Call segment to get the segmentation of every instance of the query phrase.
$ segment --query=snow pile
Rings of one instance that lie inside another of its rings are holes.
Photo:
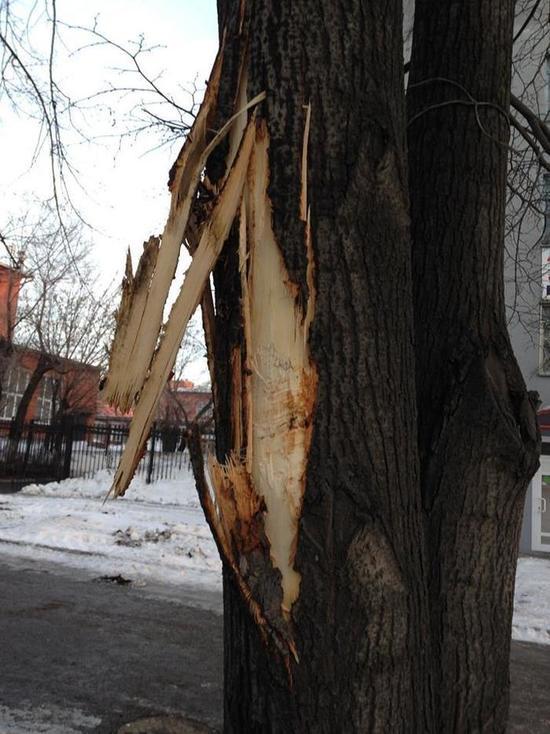
[[[17,494],[3,496],[0,506],[0,553],[38,560],[42,559],[74,567],[85,568],[104,575],[121,575],[139,583],[154,581],[219,589],[221,584],[221,565],[216,547],[197,500],[192,475],[188,472],[178,480],[162,480],[150,485],[137,479],[124,498],[103,502],[110,486],[111,474],[101,470],[93,479],[72,479],[44,485],[30,485]]]
[[[144,476],[138,476],[133,479],[127,492],[128,499],[135,502],[152,502],[156,504],[167,504],[198,508],[200,507],[193,477],[190,471],[182,470],[177,479],[162,479],[150,484],[146,484]],[[106,469],[101,469],[92,478],[71,478],[58,482],[53,482],[46,484],[32,484],[23,488],[21,494],[27,496],[40,496],[44,497],[105,499],[111,486],[113,478],[113,472]]]
[[[513,638],[523,641],[550,644],[550,558],[521,557],[518,562],[514,606],[513,629]]]
[[[25,700],[18,709],[12,709],[0,704],[0,721],[2,725],[1,734],[53,734],[76,734],[83,731],[89,731],[103,723],[100,718],[86,714],[78,709],[68,709],[55,704],[32,706]]]

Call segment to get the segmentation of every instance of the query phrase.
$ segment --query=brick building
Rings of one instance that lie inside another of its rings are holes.
[[[190,380],[170,380],[161,397],[157,411],[157,422],[179,425],[194,421],[199,415],[201,424],[207,424],[212,418],[212,411],[211,407],[212,399],[211,391],[207,389],[196,388]]]
[[[208,428],[212,420],[212,397],[210,389],[197,388],[190,380],[171,380],[163,391],[156,414],[156,423],[160,426],[165,425],[181,427],[200,416],[200,424]],[[122,427],[129,424],[133,414],[132,410],[124,413],[110,406],[100,398],[98,403],[97,418],[98,422]]]
[[[0,401],[0,420],[10,420],[14,418],[19,404],[32,375],[39,363],[51,365],[41,378],[31,398],[25,417],[26,422],[32,420],[49,423],[55,415],[61,413],[76,416],[81,420],[95,419],[97,408],[99,377],[99,368],[94,366],[52,355],[14,343],[13,334],[17,318],[17,304],[22,281],[22,270],[0,264],[0,377],[2,385],[2,395]]]

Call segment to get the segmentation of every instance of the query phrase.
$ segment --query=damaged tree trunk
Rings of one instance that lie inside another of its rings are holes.
[[[453,12],[440,0],[417,0],[408,95],[410,185],[412,214],[417,390],[423,503],[427,519],[429,558],[429,587],[437,702],[437,732],[505,732],[508,711],[510,644],[516,562],[525,491],[537,464],[538,440],[535,416],[507,334],[503,286],[504,216],[509,129],[508,118],[514,1],[464,2]]]
[[[401,0],[219,1],[220,49],[200,111],[170,176],[171,206],[164,234],[149,240],[135,275],[129,262],[105,392],[118,407],[135,409],[129,437],[112,488],[123,495],[145,447],[157,402],[168,379],[190,314],[201,302],[208,346],[216,421],[216,454],[205,465],[197,432],[190,443],[200,501],[220,552],[224,567],[225,732],[271,734],[505,731],[508,699],[508,660],[516,553],[523,493],[536,464],[537,436],[534,414],[506,335],[502,279],[504,188],[513,0],[457,4],[418,0],[409,97],[409,136],[414,248],[411,268]],[[159,324],[183,238],[194,257],[166,325]],[[214,270],[215,309],[208,288]]]
[[[269,92],[260,110],[253,173],[235,226],[215,270],[216,315],[215,356],[218,460],[212,479],[227,496],[260,495],[264,537],[257,540],[240,569],[277,636],[272,645],[256,623],[227,563],[224,574],[225,644],[225,732],[386,732],[430,730],[431,702],[427,671],[422,540],[416,445],[411,313],[400,304],[411,295],[407,209],[400,2],[317,2],[223,4],[219,11],[225,47],[218,102],[219,124],[264,88]],[[211,181],[223,170],[224,153],[217,152],[207,168]],[[252,541],[249,524],[242,524],[240,544]]]

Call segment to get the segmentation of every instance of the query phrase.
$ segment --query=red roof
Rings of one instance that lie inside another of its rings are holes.
[[[124,413],[118,409],[111,406],[105,401],[100,398],[98,400],[97,418],[131,418],[133,415],[133,410],[131,409]]]

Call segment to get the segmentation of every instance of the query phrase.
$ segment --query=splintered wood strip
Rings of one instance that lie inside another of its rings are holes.
[[[311,120],[311,103],[308,103],[305,107],[306,115],[303,138],[301,172],[301,189],[300,214],[302,221],[306,221],[308,214],[308,156],[309,136]]]
[[[255,106],[265,99],[264,91],[240,108],[207,144],[211,120],[217,97],[223,52],[222,47],[215,61],[204,99],[194,124],[182,149],[171,171],[169,185],[172,196],[168,218],[162,236],[155,268],[151,272],[149,280],[141,281],[139,296],[144,303],[140,313],[128,314],[126,309],[132,308],[126,304],[119,309],[119,320],[131,322],[133,329],[122,329],[115,337],[112,350],[118,357],[110,366],[103,392],[105,399],[111,404],[125,411],[130,409],[143,386],[160,333],[163,312],[176,269],[194,198],[208,156],[230,131],[236,122],[244,128],[246,124],[246,111]]]
[[[213,535],[221,559],[232,572],[238,588],[256,624],[265,644],[270,639],[286,660],[289,651],[298,662],[297,651],[293,640],[277,631],[267,620],[260,606],[253,596],[250,588],[244,579],[238,567],[238,560],[235,555],[227,525],[223,523],[218,509],[212,498],[205,475],[200,433],[198,427],[194,425],[189,441],[189,447],[192,467],[200,502],[207,522]]]
[[[213,404],[213,408],[215,423],[218,423],[219,400],[214,365],[215,343],[215,314],[214,303],[209,280],[208,278],[202,295],[200,303],[202,323],[205,341],[207,364],[210,377]]]
[[[208,125],[217,99],[223,56],[223,47],[219,52],[214,63],[204,99],[191,130],[171,171],[169,185],[171,193],[170,209],[163,233],[156,265],[149,282],[142,282],[144,306],[141,318],[133,317],[138,328],[119,344],[116,340],[112,348],[124,357],[122,369],[110,369],[104,391],[107,401],[125,411],[131,407],[135,396],[142,387],[157,341],[162,321],[163,311],[176,268],[191,206],[206,159]],[[122,311],[120,318],[126,317]]]
[[[205,340],[207,364],[210,377],[213,402],[213,408],[215,423],[217,426],[218,420],[219,400],[214,365],[215,343],[215,313],[213,297],[209,278],[206,283],[200,303],[203,329]],[[198,232],[198,226],[192,214],[191,216],[186,233],[186,238],[189,254],[193,256],[198,246],[200,236]]]
[[[271,641],[287,662],[289,654],[299,663],[291,625],[281,612],[279,595],[282,599],[282,590],[279,583],[280,575],[271,561],[268,540],[265,534],[264,521],[265,508],[263,499],[257,494],[245,465],[238,457],[230,456],[223,465],[210,457],[209,470],[215,501],[213,501],[203,476],[199,490],[204,496],[201,502],[210,525],[222,555],[222,559],[233,572],[238,586],[265,641]],[[198,442],[194,450],[201,453],[197,458],[202,466],[202,451]],[[196,440],[200,441],[200,434],[196,431]]]
[[[151,237],[145,244],[135,276],[133,273],[131,255],[128,249],[125,275],[122,286],[122,293],[121,302],[116,317],[116,329],[109,357],[109,374],[123,374],[126,366],[127,359],[126,346],[134,343],[143,317],[147,302],[147,289],[156,265],[160,242],[159,237]],[[117,405],[124,404],[125,400],[119,391],[121,386],[118,382],[111,382],[110,386],[113,403]]]
[[[171,372],[188,322],[198,303],[236,215],[243,188],[250,156],[255,137],[255,116],[253,116],[246,129],[237,158],[208,222],[205,226],[197,249],[179,294],[173,306],[158,348],[151,363],[151,368],[137,402],[127,442],[117,469],[111,491],[116,496],[124,494],[132,478],[145,446],[148,437],[158,401]]]

